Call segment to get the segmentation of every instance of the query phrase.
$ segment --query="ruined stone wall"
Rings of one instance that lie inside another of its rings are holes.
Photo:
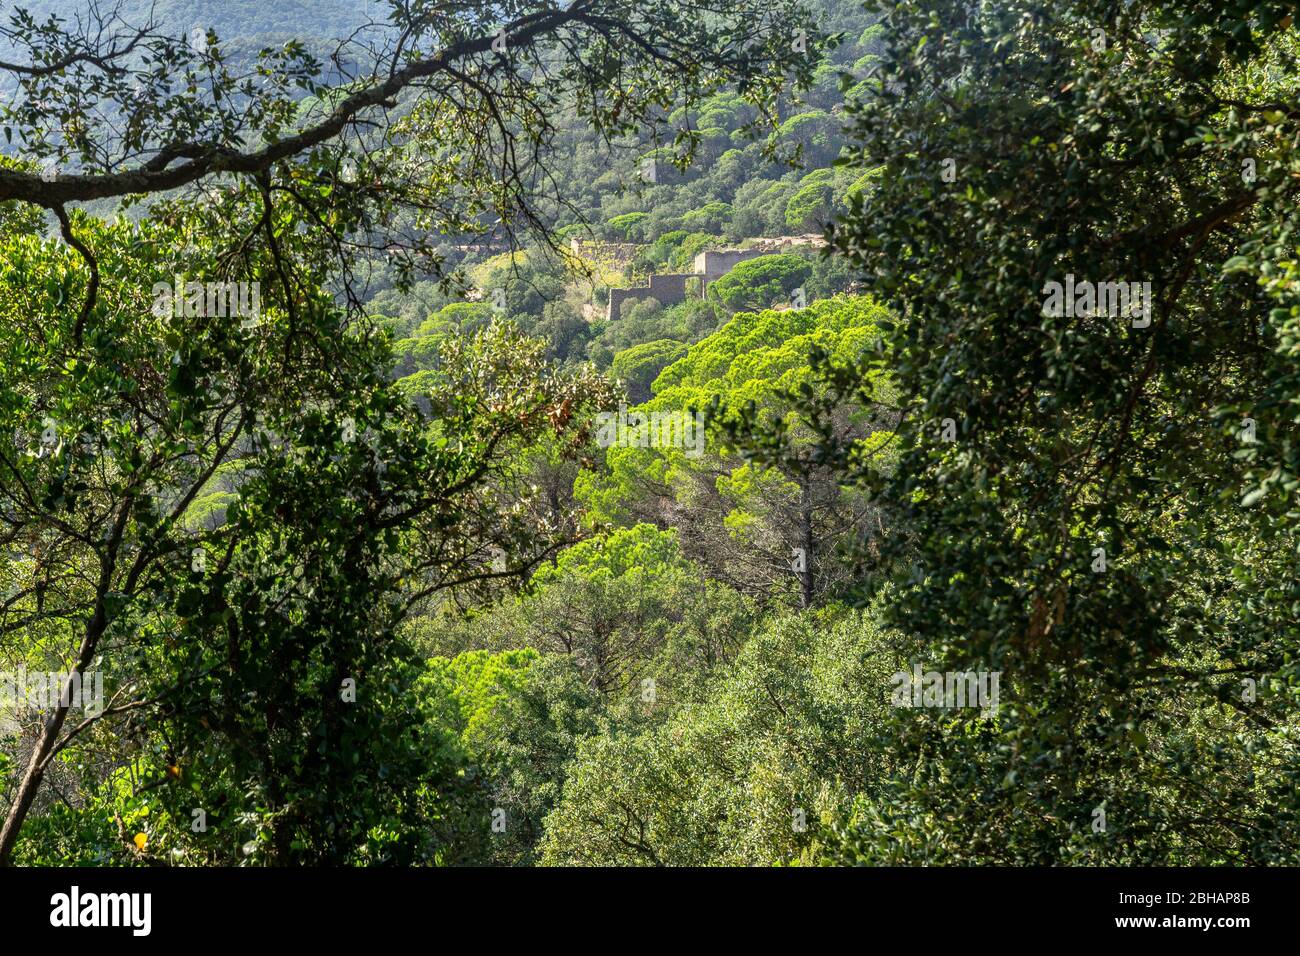
[[[775,253],[792,251],[799,248],[817,248],[826,244],[821,237],[814,235],[757,240],[758,247],[750,249],[708,250],[700,252],[694,259],[694,273],[655,275],[650,277],[648,285],[624,289],[610,289],[606,316],[608,320],[618,320],[624,302],[654,298],[666,307],[685,301],[693,290],[688,280],[698,280],[701,295],[710,284],[728,273],[739,263]]]
[[[708,250],[700,252],[695,258],[694,265],[695,273],[715,279],[724,275],[741,262],[756,258],[769,253],[754,248],[753,250]]]
[[[688,287],[689,281],[698,278],[693,274],[666,274],[650,276],[648,286],[609,290],[609,303],[607,311],[607,319],[612,321],[620,318],[622,306],[625,302],[643,300],[653,298],[666,307],[678,304],[686,300],[689,294]]]

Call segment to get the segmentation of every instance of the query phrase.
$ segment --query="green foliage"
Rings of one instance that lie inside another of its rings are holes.
[[[613,217],[608,220],[608,225],[624,238],[630,239],[641,235],[640,225],[648,218],[647,214],[642,212],[632,212]]]
[[[708,233],[698,232],[686,235],[671,254],[669,263],[671,267],[685,271],[693,271],[695,257],[702,251],[715,247],[719,244],[716,236]]]
[[[872,745],[886,719],[887,702],[879,690],[897,668],[874,623],[862,614],[777,619],[756,633],[733,664],[719,670],[702,700],[680,708],[664,721],[611,731],[582,741],[557,807],[547,818],[541,861],[551,865],[769,865],[787,862],[802,853],[814,852],[819,827],[846,812],[855,794],[877,791],[894,766],[892,756]]]
[[[872,513],[862,496],[846,487],[823,461],[782,462],[772,471],[746,460],[715,432],[702,456],[684,447],[609,447],[605,453],[606,472],[581,471],[574,492],[597,522],[663,521],[670,514],[693,558],[755,599],[768,600],[796,591],[804,605],[836,586],[848,573],[848,566],[830,559],[856,526]],[[858,404],[831,398],[812,371],[812,356],[826,353],[847,364],[856,361],[874,341],[889,314],[868,299],[838,298],[815,303],[809,309],[740,313],[661,372],[652,387],[654,398],[629,411],[633,414],[711,412],[720,423],[747,415],[767,424],[780,423],[790,439],[811,453],[819,436],[795,410],[796,396],[816,392],[835,402],[831,431],[863,460],[885,468],[889,416],[884,408],[857,398]],[[802,549],[812,570],[802,576],[791,569],[790,557],[794,548]]]
[[[640,404],[650,398],[652,383],[663,369],[686,353],[687,347],[684,343],[670,339],[660,339],[637,345],[619,352],[614,357],[611,367],[611,373],[624,383],[627,389],[629,400]]]
[[[600,732],[601,700],[581,679],[580,675],[567,659],[526,652],[509,652],[485,659],[480,651],[461,656],[477,660],[472,669],[477,734],[464,738],[472,770],[481,784],[480,813],[489,822],[486,838],[478,831],[476,863],[533,865],[546,816],[555,805],[580,740]],[[468,697],[459,684],[455,689],[459,699]],[[455,668],[458,657],[448,665]]]
[[[426,393],[433,419],[427,421],[390,382],[388,347],[318,295],[295,309],[297,328],[268,282],[258,323],[153,310],[153,280],[170,284],[180,246],[164,222],[100,224],[77,224],[98,250],[102,284],[91,324],[62,304],[81,293],[81,273],[68,248],[29,235],[6,236],[0,278],[0,423],[22,443],[1,452],[7,521],[40,546],[2,610],[26,656],[44,644],[52,670],[91,633],[108,694],[133,705],[94,726],[108,754],[129,747],[133,766],[128,788],[89,751],[64,750],[60,773],[75,774],[91,801],[34,829],[21,858],[51,861],[58,846],[84,845],[77,858],[118,859],[135,835],[105,828],[105,813],[147,814],[144,852],[180,862],[410,862],[453,858],[462,829],[458,751],[436,725],[411,708],[411,687],[421,665],[395,633],[404,578],[441,579],[420,542],[451,544],[457,527],[497,528],[498,542],[523,555],[542,529],[519,518],[509,465],[494,449],[527,447],[544,434],[564,435],[572,416],[603,392],[547,368],[538,345],[503,327],[445,346]],[[69,567],[103,569],[53,588]],[[461,543],[448,567],[463,568],[477,559]],[[475,490],[472,476],[493,473],[494,493]],[[206,811],[208,829],[189,829],[195,805]]]
[[[731,311],[768,308],[783,301],[811,275],[811,266],[799,256],[783,254],[757,257],[740,263],[727,274],[710,286],[710,295],[714,296]]]
[[[682,216],[682,228],[694,232],[703,232],[712,235],[717,235],[731,218],[732,214],[731,206],[725,202],[713,201],[698,209],[692,210]]]
[[[791,116],[783,122],[773,134],[773,145],[787,155],[811,166],[820,166],[834,159],[837,151],[834,145],[833,120],[824,110],[814,109]]]
[[[164,23],[212,23],[223,44],[207,61],[174,37],[142,40],[125,71],[75,56],[64,69],[23,74],[8,61],[52,62],[94,40],[16,10],[0,25],[4,126],[26,159],[1,162],[0,240],[0,666],[101,671],[113,709],[96,719],[19,703],[0,716],[0,861],[42,866],[363,865],[1265,865],[1298,863],[1300,524],[1300,270],[1293,4],[1078,0],[791,2],[740,0],[725,8],[614,0],[564,28],[562,64],[520,42],[507,60],[454,55],[456,97],[427,50],[492,33],[500,16],[569,17],[570,7],[379,4],[409,38],[390,65],[434,70],[346,125],[302,153],[256,161],[368,87],[336,82],[325,36],[358,25],[357,4],[159,2]],[[610,286],[652,273],[691,272],[698,252],[826,228],[833,254],[762,255],[675,306],[648,298],[603,319]],[[155,288],[177,276],[257,283],[262,309],[255,323],[155,308]],[[902,705],[890,692],[912,668],[1000,675],[997,711]],[[1043,307],[1065,276],[1077,282],[1149,282],[1155,296],[1135,315]],[[610,427],[617,414],[701,423],[691,442]],[[750,26],[808,23],[809,56],[778,31],[732,55]],[[85,13],[69,0],[32,0],[34,12]]]
[[[786,223],[792,230],[801,231],[818,226],[829,217],[833,195],[833,188],[827,182],[812,182],[802,186],[786,203],[785,218]]]
[[[852,109],[859,164],[881,172],[853,201],[837,244],[906,319],[883,327],[882,349],[913,412],[903,426],[901,467],[878,491],[903,509],[909,570],[889,613],[950,666],[1000,668],[1015,691],[994,732],[953,735],[922,721],[897,744],[926,762],[886,808],[861,814],[845,838],[852,858],[902,862],[1295,863],[1297,802],[1295,637],[1300,631],[1296,562],[1297,476],[1294,271],[1290,265],[1300,163],[1290,144],[1294,118],[1267,105],[1284,99],[1296,43],[1285,4],[1012,2],[990,17],[956,1],[878,5],[885,14],[880,81],[889,92]],[[1147,317],[1044,308],[1049,286],[1071,274],[1079,282],[1150,282],[1154,299]],[[1104,805],[1108,828],[1093,833],[1094,810]]]
[[[656,300],[650,299],[632,303],[624,307],[620,319],[600,329],[598,337],[591,340],[588,352],[593,360],[608,367],[617,353],[637,345],[664,339],[670,339],[685,343],[696,341],[717,328],[718,318],[714,304],[691,297],[684,302],[665,308]],[[601,361],[600,354],[607,356]]]

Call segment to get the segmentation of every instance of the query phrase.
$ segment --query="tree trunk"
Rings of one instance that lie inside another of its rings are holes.
[[[106,596],[111,589],[118,550],[131,508],[131,501],[129,497],[123,504],[109,535],[105,552],[102,556],[93,614],[87,623],[76,662],[53,713],[47,718],[27,765],[13,803],[0,830],[0,867],[8,866],[21,829],[39,791],[47,764],[71,708],[74,677],[80,678],[93,660],[100,640],[108,625]]]
[[[8,866],[21,828],[41,787],[46,765],[71,707],[75,678],[80,679],[94,656],[99,640],[107,626],[107,615],[104,603],[104,595],[107,591],[108,566],[103,573],[94,614],[87,626],[73,672],[69,674],[58,704],[46,721],[29,760],[14,801],[0,831],[0,867]]]

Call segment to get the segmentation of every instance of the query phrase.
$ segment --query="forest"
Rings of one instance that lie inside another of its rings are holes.
[[[8,0],[0,20],[0,867],[391,867],[1296,866],[1300,861],[1300,49],[1292,3],[1275,0],[504,0]]]

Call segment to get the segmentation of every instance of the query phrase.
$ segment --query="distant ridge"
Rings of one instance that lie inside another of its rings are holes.
[[[195,25],[214,28],[222,40],[245,41],[265,38],[267,42],[282,42],[288,38],[321,39],[344,37],[367,19],[367,6],[380,15],[386,8],[378,0],[302,0],[121,0],[120,7],[123,18],[132,23],[144,22],[152,9],[156,23],[165,31],[186,35]],[[42,20],[51,12],[71,21],[76,15],[86,16],[87,0],[15,0],[0,7],[0,17],[7,22],[9,14],[19,7],[26,8]],[[114,5],[105,2],[100,9],[111,10]]]

